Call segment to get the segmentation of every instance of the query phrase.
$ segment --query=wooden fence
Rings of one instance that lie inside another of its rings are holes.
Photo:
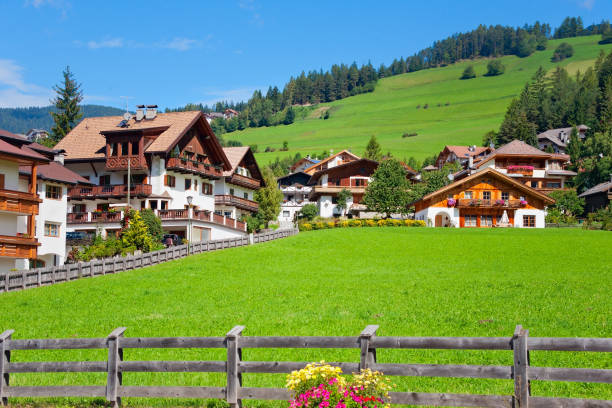
[[[249,236],[199,242],[188,245],[174,246],[158,251],[123,257],[108,258],[54,267],[47,267],[6,273],[0,276],[0,293],[19,290],[75,280],[82,278],[116,273],[157,264],[185,257],[189,255],[229,248],[249,245]],[[296,229],[285,229],[283,230],[269,231],[253,235],[253,243],[265,242],[298,234]]]
[[[241,337],[244,326],[236,326],[223,337],[190,337],[138,338],[122,337],[126,328],[118,328],[104,338],[26,339],[10,339],[13,331],[9,330],[0,335],[0,397],[6,405],[10,397],[102,397],[119,407],[122,397],[185,398],[205,398],[224,399],[234,408],[240,406],[243,399],[271,400],[288,400],[290,396],[287,389],[242,387],[242,373],[286,373],[303,368],[306,362],[266,361],[242,361],[242,349],[273,348],[351,348],[359,351],[357,362],[329,363],[341,367],[345,373],[356,372],[363,368],[370,368],[391,376],[409,376],[502,379],[514,381],[514,395],[487,395],[405,392],[390,392],[391,403],[442,406],[519,407],[612,407],[612,400],[600,400],[530,396],[530,380],[612,383],[612,369],[567,368],[530,366],[529,352],[542,350],[596,352],[612,352],[612,338],[545,338],[529,337],[528,331],[517,325],[513,337],[376,337],[377,326],[367,326],[358,337]],[[513,350],[513,364],[509,366],[414,364],[390,364],[377,362],[377,351],[381,349]],[[123,375],[132,372],[207,372],[226,373],[226,387],[164,386],[123,386]],[[16,373],[55,373],[59,372],[107,372],[107,384],[95,386],[10,386],[10,379]],[[227,350],[227,359],[223,361],[133,361],[124,359],[125,349],[220,348]],[[41,362],[11,362],[11,353],[22,350],[55,350],[60,349],[108,349],[107,361]]]

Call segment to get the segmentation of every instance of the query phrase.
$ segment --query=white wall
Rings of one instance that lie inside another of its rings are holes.
[[[450,221],[454,227],[460,227],[460,222],[459,209],[454,207],[450,208],[446,207],[429,207],[415,213],[415,220],[422,220],[426,222],[428,226],[435,226],[435,217],[439,214],[445,214],[449,217]]]
[[[546,212],[545,210],[531,209],[516,209],[514,217],[514,226],[521,228],[523,227],[523,215],[535,215],[536,219],[535,228],[545,228],[545,222]]]
[[[19,217],[13,214],[9,213],[0,213],[0,235],[15,236],[18,230],[18,218],[27,218],[25,217]]]
[[[329,218],[333,217],[334,209],[336,205],[332,203],[332,196],[320,196],[320,197],[318,201],[319,215],[325,218]]]
[[[5,174],[5,189],[10,190],[19,190],[19,167],[18,163],[5,160],[0,160],[0,174]]]
[[[46,266],[53,266],[52,257],[41,258],[45,255],[59,255],[58,264],[62,265],[65,259],[66,243],[66,217],[68,204],[67,201],[67,185],[62,185],[46,181],[39,181],[38,184],[39,197],[42,201],[39,206],[39,213],[36,217],[36,237],[41,244],[38,249],[39,258],[46,260]],[[61,186],[62,195],[60,200],[46,198],[46,184]],[[44,227],[46,222],[60,224],[59,237],[47,237],[44,233]]]

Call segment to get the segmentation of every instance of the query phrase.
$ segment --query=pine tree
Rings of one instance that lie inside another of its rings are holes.
[[[381,147],[377,141],[375,136],[373,134],[369,141],[363,156],[364,158],[376,161],[380,161],[382,157],[382,152]]]
[[[514,99],[511,103],[506,113],[498,134],[497,141],[500,145],[506,144],[515,139],[521,140],[533,146],[537,146],[536,125],[528,121],[526,114],[520,105],[519,99]]]
[[[79,104],[83,99],[83,95],[81,89],[81,85],[76,82],[69,66],[62,72],[64,77],[63,86],[57,85],[53,88],[57,95],[51,102],[57,108],[58,112],[51,112],[55,125],[51,130],[53,140],[57,142],[68,134],[82,117]]]
[[[265,186],[255,192],[255,199],[259,205],[257,216],[259,220],[268,225],[269,222],[276,219],[280,213],[283,196],[282,192],[278,189],[275,175],[269,167],[263,167],[263,175]]]

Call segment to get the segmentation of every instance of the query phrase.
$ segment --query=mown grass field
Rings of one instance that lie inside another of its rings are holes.
[[[117,327],[127,326],[126,336],[222,336],[235,325],[246,325],[245,335],[358,335],[367,324],[380,324],[379,335],[428,336],[511,336],[517,323],[529,329],[532,336],[579,337],[612,337],[612,274],[610,266],[612,234],[600,231],[566,230],[472,230],[391,227],[343,229],[304,232],[296,236],[264,244],[209,253],[144,269],[0,295],[1,330],[15,328],[14,338],[103,337]],[[464,351],[382,350],[377,354],[380,362],[512,365],[512,352]],[[512,394],[512,383],[508,380],[445,379],[437,378],[394,378],[399,390],[407,391]],[[244,360],[327,361],[359,361],[359,350],[244,350]],[[148,374],[127,373],[123,376],[125,385],[225,385],[224,375],[194,373]],[[600,353],[531,352],[531,365],[573,367],[612,368],[612,356]],[[533,394],[612,399],[612,386],[600,384],[533,382]],[[12,385],[104,385],[107,378],[102,374],[12,374]],[[126,360],[225,360],[225,350],[125,350]],[[13,361],[78,360],[106,361],[106,351],[13,352]],[[245,386],[284,386],[284,375],[245,374]],[[198,401],[126,400],[129,405],[199,404]]]
[[[373,93],[360,95],[313,107],[314,112],[322,106],[332,107],[331,119],[325,120],[319,119],[319,115],[311,115],[310,119],[300,120],[291,125],[265,128],[252,128],[224,135],[225,139],[239,140],[246,145],[257,144],[260,152],[268,146],[276,148],[277,152],[267,153],[259,153],[255,156],[260,163],[268,163],[276,158],[297,153],[306,154],[332,149],[336,152],[346,148],[358,154],[362,154],[371,135],[376,135],[385,153],[389,151],[401,159],[413,156],[420,160],[438,153],[447,144],[460,145],[481,144],[483,135],[490,130],[498,130],[508,105],[541,65],[548,70],[557,66],[567,66],[571,74],[592,66],[601,49],[608,52],[612,49],[612,45],[597,45],[600,35],[549,41],[547,50],[537,52],[526,58],[508,56],[501,58],[506,67],[505,74],[495,77],[485,77],[487,59],[461,62],[450,66],[411,73],[381,79]],[[564,40],[574,47],[574,56],[559,63],[551,63],[551,57],[555,48]],[[458,80],[468,64],[474,64],[478,77],[470,80]],[[279,152],[285,139],[289,145],[289,152]],[[403,133],[419,133],[416,137],[402,138]],[[426,104],[430,105],[428,109],[421,108]]]

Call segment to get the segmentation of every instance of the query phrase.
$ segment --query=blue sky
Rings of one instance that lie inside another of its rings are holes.
[[[173,107],[192,102],[212,103],[217,100],[247,100],[254,90],[272,85],[283,86],[291,75],[298,75],[302,70],[325,69],[335,63],[364,63],[370,60],[376,66],[413,53],[453,33],[471,30],[481,23],[517,26],[541,20],[557,27],[565,16],[582,16],[585,26],[612,17],[612,0],[551,0],[477,1],[473,0],[383,1],[268,1],[254,0],[186,1],[1,0],[0,13],[3,17],[0,46],[0,107],[47,105],[54,85],[60,81],[62,68],[69,65],[83,87],[85,102],[122,107],[126,104],[119,96],[130,96],[130,108],[139,103]]]

